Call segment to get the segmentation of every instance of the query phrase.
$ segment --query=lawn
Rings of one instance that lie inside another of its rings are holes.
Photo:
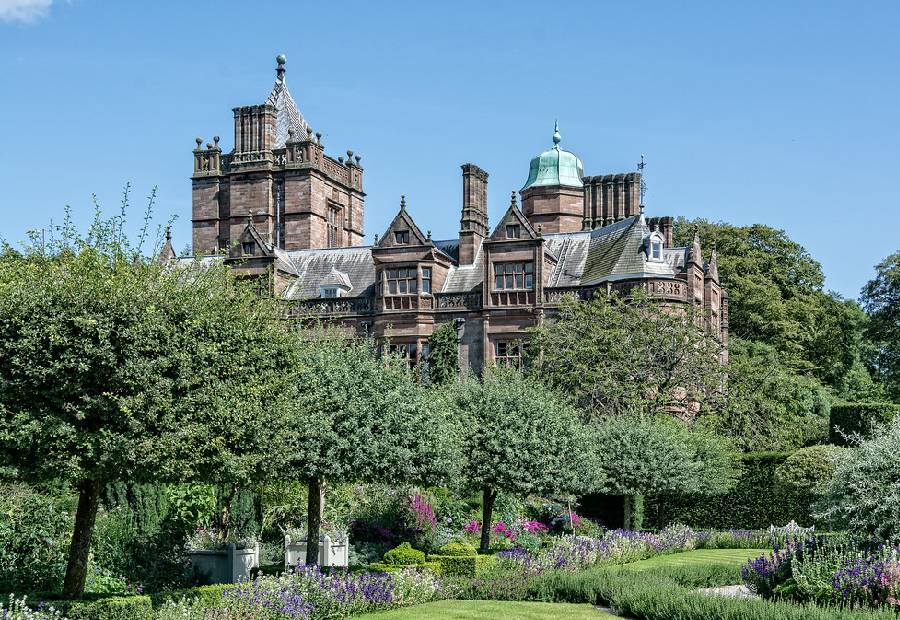
[[[460,601],[448,600],[405,608],[397,610],[359,616],[360,620],[488,620],[559,620],[563,617],[567,620],[596,620],[611,619],[616,617],[598,610],[587,604],[490,601],[474,601],[468,600]]]
[[[766,549],[704,549],[680,553],[660,555],[652,558],[624,565],[628,570],[641,570],[649,568],[684,566],[708,566],[712,565],[729,566],[742,565],[748,561],[770,551]]]

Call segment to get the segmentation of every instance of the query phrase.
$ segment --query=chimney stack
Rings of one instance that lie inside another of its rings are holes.
[[[461,166],[463,174],[463,204],[460,230],[459,265],[469,265],[473,264],[484,238],[488,236],[487,197],[487,185],[488,173],[474,164],[468,163]]]

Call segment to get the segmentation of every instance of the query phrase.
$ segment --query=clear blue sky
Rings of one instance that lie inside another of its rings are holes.
[[[456,235],[461,203],[460,163],[473,162],[490,171],[489,213],[494,223],[505,209],[510,191],[525,183],[530,158],[550,145],[554,118],[559,120],[564,146],[582,157],[587,175],[633,170],[642,152],[647,155],[648,214],[698,216],[739,224],[762,223],[784,229],[824,264],[828,287],[854,299],[877,261],[898,249],[900,137],[900,1],[864,2],[421,2],[101,2],[97,0],[0,0],[0,236],[12,242],[60,217],[68,203],[82,225],[90,219],[92,192],[112,211],[125,181],[133,182],[136,227],[143,196],[158,185],[160,216],[177,215],[175,246],[189,244],[191,151],[194,137],[220,135],[227,151],[232,147],[232,106],[262,102],[274,81],[275,55],[287,54],[287,81],[302,111],[334,157],[350,147],[364,156],[368,239],[384,230],[404,193],[415,221],[441,239]]]

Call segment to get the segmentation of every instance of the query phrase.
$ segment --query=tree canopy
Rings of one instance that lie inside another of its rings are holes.
[[[522,495],[533,493],[567,493],[589,491],[595,483],[593,466],[587,430],[576,411],[561,399],[515,369],[501,368],[487,368],[481,381],[473,378],[448,387],[449,401],[466,431],[463,447],[464,479],[483,494],[482,549],[487,550],[494,501],[499,490]]]
[[[900,401],[900,252],[895,252],[876,266],[876,276],[863,287],[862,294],[862,301],[871,318],[868,328],[868,333],[875,346],[874,364],[877,375],[882,379],[894,401]]]
[[[0,444],[0,459],[24,480],[62,479],[78,488],[79,502],[64,588],[66,595],[77,596],[83,591],[91,534],[102,485],[112,481],[169,481],[192,480],[248,481],[262,477],[274,466],[273,441],[280,428],[278,399],[285,391],[283,367],[291,358],[293,337],[277,317],[274,306],[232,276],[225,267],[168,268],[128,247],[119,220],[97,220],[83,239],[70,231],[46,247],[29,247],[21,253],[7,247],[0,257]]]
[[[457,470],[458,433],[447,410],[437,399],[429,398],[403,360],[379,356],[374,342],[346,336],[337,330],[324,329],[305,329],[301,346],[292,366],[294,388],[287,408],[291,429],[283,443],[291,458],[291,473],[307,480],[309,487],[307,563],[315,563],[325,482],[363,481],[368,482],[437,484],[453,479]]]
[[[678,409],[714,408],[721,406],[724,371],[720,361],[722,345],[698,327],[701,316],[692,309],[672,311],[636,290],[630,299],[600,296],[585,302],[567,296],[560,302],[558,319],[534,327],[528,351],[532,359],[531,376],[552,388],[570,396],[579,407],[594,415],[642,414],[652,415]]]

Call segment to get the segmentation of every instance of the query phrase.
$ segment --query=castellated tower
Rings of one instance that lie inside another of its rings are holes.
[[[272,247],[287,250],[315,249],[361,245],[364,234],[364,213],[363,170],[360,164],[361,157],[350,150],[336,159],[325,154],[320,132],[315,133],[301,114],[285,83],[285,56],[277,57],[277,78],[265,103],[234,108],[234,149],[223,155],[218,135],[204,147],[202,137],[196,140],[192,181],[192,239],[194,256],[227,251],[237,243],[250,217],[255,227]]]

